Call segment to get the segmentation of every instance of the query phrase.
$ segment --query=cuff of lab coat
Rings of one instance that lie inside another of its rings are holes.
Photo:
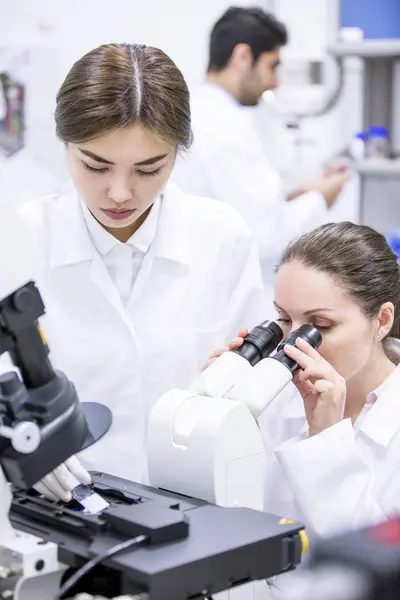
[[[302,440],[291,440],[277,448],[276,455],[288,479],[295,498],[308,524],[319,534],[327,533],[331,529],[339,528],[348,517],[352,501],[358,501],[359,492],[364,489],[370,474],[369,466],[361,455],[356,443],[353,427],[350,419],[345,419],[316,435]]]

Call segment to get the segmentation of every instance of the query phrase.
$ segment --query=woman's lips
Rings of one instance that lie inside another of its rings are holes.
[[[102,209],[102,210],[110,219],[115,220],[117,221],[126,219],[130,217],[135,211],[135,209]]]

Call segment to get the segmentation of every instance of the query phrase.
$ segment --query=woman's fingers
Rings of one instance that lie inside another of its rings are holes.
[[[216,350],[212,352],[202,370],[204,371],[207,368],[218,358],[223,354],[230,351],[237,350],[243,345],[244,337],[248,336],[248,330],[244,328],[239,330],[239,335],[226,346],[223,348]]]
[[[330,392],[334,389],[334,385],[332,381],[322,380],[318,380],[314,383],[314,387],[317,393],[323,394],[329,392]]]
[[[315,362],[315,360],[298,348],[287,343],[284,347],[284,351],[286,355],[296,361],[300,367],[304,370],[306,369]]]
[[[217,350],[212,353],[209,358],[210,360],[213,359],[220,357],[222,354],[230,350],[229,346],[227,346],[225,347]]]
[[[324,360],[321,362],[317,361],[304,353],[299,349],[293,346],[288,345],[284,347],[286,355],[295,360],[300,367],[301,370],[298,375],[298,381],[302,383],[308,381],[314,384],[316,381],[321,380],[334,381],[335,377],[335,372],[331,365]]]
[[[240,348],[243,344],[243,337],[238,337],[229,343],[229,350],[236,350]]]
[[[311,346],[308,342],[303,339],[299,337],[299,338],[296,339],[296,347],[303,352],[308,356],[319,362],[323,362],[324,363],[326,362],[324,358],[320,355],[318,351]]]
[[[315,388],[313,384],[309,381],[302,381],[300,377],[300,376],[302,372],[300,371],[296,371],[293,378],[293,382],[303,399],[305,398],[311,394],[315,394]]]
[[[324,359],[321,361],[317,360],[313,357],[311,357],[298,348],[290,345],[285,345],[285,354],[297,362],[300,367],[301,367],[302,371],[299,375],[300,381],[305,381],[311,379],[315,380],[318,379],[326,379],[331,380],[333,376],[333,369]]]

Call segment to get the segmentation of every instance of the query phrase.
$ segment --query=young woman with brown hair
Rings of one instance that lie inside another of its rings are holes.
[[[23,207],[22,214],[33,233],[42,254],[41,275],[37,280],[48,311],[44,321],[54,364],[64,371],[75,384],[82,400],[106,403],[113,413],[113,426],[104,438],[80,456],[86,468],[94,468],[138,481],[146,475],[146,427],[149,410],[156,399],[171,387],[188,386],[213,348],[227,340],[241,325],[254,324],[262,318],[262,287],[257,254],[250,235],[240,216],[221,202],[184,195],[169,180],[177,153],[188,149],[192,139],[188,88],[182,75],[172,60],[157,48],[125,44],[107,44],[89,52],[74,64],[58,92],[55,116],[57,134],[65,145],[73,187],[70,193],[33,202]],[[74,475],[85,483],[89,477],[74,458],[47,477],[37,488],[54,498],[69,499]]]

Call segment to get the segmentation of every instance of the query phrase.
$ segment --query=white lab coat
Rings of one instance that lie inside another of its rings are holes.
[[[138,481],[146,480],[145,435],[149,410],[160,395],[174,387],[186,387],[198,373],[211,352],[236,335],[240,326],[252,326],[262,319],[265,308],[257,253],[249,231],[239,215],[222,203],[181,193],[173,184],[169,184],[163,197],[155,239],[145,257],[126,308],[122,302],[101,257],[96,251],[89,236],[76,192],[32,202],[22,207],[21,214],[33,233],[41,255],[40,275],[37,281],[48,312],[42,322],[49,342],[53,364],[65,372],[75,384],[82,401],[97,401],[106,405],[112,410],[114,421],[111,429],[103,439],[80,455],[84,466]]]
[[[292,395],[286,390],[264,411],[259,421],[268,452],[264,510],[305,523],[311,545],[317,536],[327,536],[382,521],[400,511],[400,366],[395,371],[376,392],[377,399],[372,404],[366,404],[359,418],[353,427],[350,420],[346,419],[311,438],[307,438],[308,428],[302,399],[292,385]],[[296,572],[274,578],[273,583],[274,598],[283,598],[295,584]]]
[[[257,242],[265,286],[270,287],[273,281],[275,266],[283,250],[290,241],[299,235],[327,221],[328,210],[323,196],[317,192],[309,192],[289,202],[285,200],[283,183],[279,173],[270,164],[250,114],[219,86],[206,83],[192,96],[192,122],[194,137],[193,145],[188,154],[178,157],[172,177],[183,191],[219,199],[234,207],[245,219]]]

